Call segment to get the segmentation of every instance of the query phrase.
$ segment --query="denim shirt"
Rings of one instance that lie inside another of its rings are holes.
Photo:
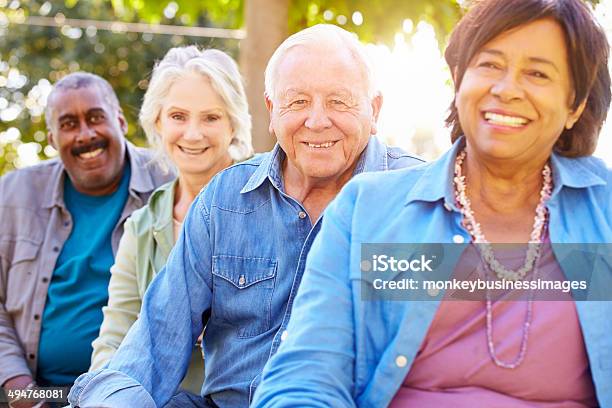
[[[454,160],[464,141],[459,140],[449,152],[436,162],[394,172],[362,175],[351,181],[325,211],[321,230],[308,257],[305,274],[293,307],[293,317],[288,325],[286,338],[279,350],[268,362],[253,402],[253,407],[383,407],[388,405],[405,379],[434,317],[442,293],[433,301],[366,301],[361,298],[361,243],[468,243],[471,237],[461,224],[462,217],[455,204],[452,180]],[[551,243],[612,243],[612,173],[600,160],[590,157],[571,159],[552,154],[551,161],[555,189],[547,205],[550,217],[549,231]],[[599,405],[612,408],[612,301],[578,301],[576,305]],[[601,269],[610,282],[612,252],[602,254],[608,266]],[[562,255],[552,247],[557,260]],[[538,340],[530,337],[529,342]]]
[[[131,406],[146,407],[163,406],[174,393],[188,365],[192,346],[204,327],[203,349],[206,356],[206,379],[201,393],[223,407],[248,406],[258,382],[262,368],[284,338],[283,332],[289,320],[291,307],[303,274],[306,256],[320,227],[320,218],[313,225],[302,205],[284,192],[281,170],[285,153],[277,146],[272,151],[231,167],[218,174],[195,200],[185,220],[183,229],[165,267],[152,282],[145,296],[140,317],[129,332],[107,368],[82,375],[71,390],[69,401],[75,406]],[[422,162],[397,149],[388,147],[372,137],[357,163],[355,173],[401,168]]]

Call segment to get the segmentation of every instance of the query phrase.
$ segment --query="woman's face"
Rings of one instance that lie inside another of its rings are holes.
[[[526,24],[500,34],[481,48],[470,62],[456,96],[455,104],[457,108],[461,126],[466,136],[469,150],[483,157],[496,160],[509,160],[527,163],[533,160],[546,160],[550,154],[554,145],[564,128],[570,128],[578,119],[583,109],[583,104],[573,113],[571,106],[573,99],[573,89],[563,29],[555,20],[546,18]]]
[[[218,94],[214,91],[208,78],[196,73],[189,73],[175,81],[164,99],[157,124],[157,129],[161,137],[164,148],[172,161],[176,166],[180,174],[210,177],[223,168],[231,161],[228,152],[228,148],[232,139],[232,126],[224,103]]]

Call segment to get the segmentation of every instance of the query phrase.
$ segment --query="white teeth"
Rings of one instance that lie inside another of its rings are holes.
[[[78,156],[85,159],[89,159],[94,158],[98,156],[102,153],[104,149],[100,148],[99,148],[92,151],[83,153],[82,153]]]
[[[325,143],[319,144],[307,143],[309,147],[316,148],[328,148],[334,145],[336,143],[334,142],[327,142]]]
[[[199,149],[192,149],[179,146],[180,150],[188,154],[193,154],[195,155],[203,153],[207,148]]]
[[[513,116],[508,116],[490,112],[485,112],[484,117],[488,122],[501,125],[515,127],[519,127],[525,125],[528,121],[527,119],[519,117]]]

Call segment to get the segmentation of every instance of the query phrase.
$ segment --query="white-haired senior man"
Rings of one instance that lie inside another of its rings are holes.
[[[199,195],[186,218],[182,232],[166,266],[153,281],[145,297],[140,317],[127,336],[107,368],[84,375],[77,380],[68,399],[74,407],[105,406],[122,407],[189,406],[189,402],[174,394],[188,364],[192,346],[206,325],[202,344],[206,358],[206,379],[201,393],[210,407],[247,407],[251,401],[263,367],[285,337],[293,300],[302,277],[306,255],[320,227],[322,211],[350,178],[360,172],[393,169],[418,164],[419,160],[380,143],[374,136],[382,98],[375,88],[370,64],[358,40],[343,29],[329,25],[318,25],[299,32],[288,38],[273,54],[266,71],[266,102],[270,112],[270,132],[276,136],[279,144],[271,151],[219,173]]]

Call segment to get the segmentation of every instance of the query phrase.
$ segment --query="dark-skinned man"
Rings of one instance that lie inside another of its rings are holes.
[[[91,342],[97,337],[102,318],[101,308],[106,304],[110,270],[126,218],[136,209],[144,205],[152,191],[171,177],[149,164],[149,154],[145,149],[137,148],[125,140],[127,125],[116,95],[107,80],[92,74],[79,72],[67,75],[56,83],[48,99],[46,114],[49,143],[59,152],[59,157],[35,166],[11,172],[0,179],[0,382],[5,390],[31,388],[35,386],[69,386],[79,374],[88,371],[92,349]],[[33,406],[37,403],[14,399],[10,406],[17,408]]]

